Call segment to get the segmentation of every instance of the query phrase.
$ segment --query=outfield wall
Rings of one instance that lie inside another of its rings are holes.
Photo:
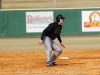
[[[13,37],[26,36],[24,37],[29,36],[40,36],[41,34],[41,32],[38,32],[34,31],[35,28],[32,29],[34,30],[29,32],[25,31],[27,30],[27,22],[26,18],[27,18],[26,12],[30,12],[31,14],[29,15],[33,16],[37,14],[34,14],[35,11],[35,13],[39,12],[39,15],[42,11],[42,14],[38,16],[40,16],[44,14],[45,15],[48,15],[44,13],[45,12],[47,12],[48,14],[49,11],[54,13],[48,16],[53,18],[51,19],[54,21],[56,21],[55,18],[57,14],[61,14],[66,17],[65,22],[64,20],[63,28],[61,34],[63,36],[80,35],[99,35],[100,33],[100,19],[99,21],[100,13],[99,15],[100,11],[99,12],[100,8],[81,8],[79,9],[41,9],[35,10],[37,9],[33,10],[35,9],[27,10],[28,9],[24,10],[0,10],[0,37]],[[35,22],[36,26],[37,26],[36,28],[37,28],[41,25],[43,25],[43,23],[48,24],[44,22],[47,22],[46,19],[40,20],[40,18],[36,18],[38,19],[38,22]],[[34,25],[34,20],[28,25]],[[39,30],[39,29],[35,29],[38,30]],[[42,26],[41,28],[43,28]],[[95,14],[97,15],[94,15]]]

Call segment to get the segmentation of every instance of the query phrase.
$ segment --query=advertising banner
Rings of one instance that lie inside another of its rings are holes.
[[[41,11],[43,12],[26,12],[26,33],[31,33],[42,32],[49,24],[53,22],[53,11],[43,11],[45,12]]]
[[[96,32],[100,31],[100,11],[82,11],[82,32]]]

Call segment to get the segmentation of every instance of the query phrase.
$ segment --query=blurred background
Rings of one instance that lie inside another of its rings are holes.
[[[0,0],[0,8],[5,9],[26,9],[41,8],[76,8],[91,7],[100,7],[100,0]]]

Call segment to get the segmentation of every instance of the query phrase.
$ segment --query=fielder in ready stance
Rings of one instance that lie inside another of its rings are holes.
[[[48,27],[44,29],[41,36],[41,41],[40,39],[39,43],[41,46],[43,42],[44,45],[46,50],[46,55],[47,65],[45,66],[53,66],[57,64],[55,64],[55,60],[62,52],[62,50],[59,45],[54,42],[53,40],[55,40],[57,38],[59,41],[61,46],[65,48],[65,47],[62,43],[62,41],[60,35],[62,27],[62,25],[61,25],[64,21],[65,17],[64,17],[60,14],[61,15],[57,15],[56,20],[57,22],[52,23],[48,25]],[[51,56],[52,51],[53,49],[55,53]]]

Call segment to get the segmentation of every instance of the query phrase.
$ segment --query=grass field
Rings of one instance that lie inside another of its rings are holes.
[[[48,8],[54,8],[54,0],[2,0],[2,9],[33,9]],[[59,8],[77,8],[92,7],[100,7],[100,0],[62,0],[64,1],[60,0],[55,0],[57,1],[56,5],[57,3],[56,7]]]

